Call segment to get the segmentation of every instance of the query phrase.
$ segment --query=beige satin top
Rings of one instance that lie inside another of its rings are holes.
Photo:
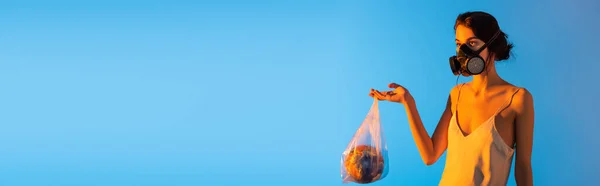
[[[456,115],[456,109],[455,109],[448,128],[448,144],[445,168],[439,185],[442,186],[505,186],[510,172],[514,150],[505,143],[499,134],[495,127],[495,117],[511,103],[512,99],[512,95],[488,120],[483,123],[469,135],[465,136],[459,126]],[[460,97],[460,89],[462,85],[459,89],[459,99]],[[519,91],[518,89],[513,95]]]

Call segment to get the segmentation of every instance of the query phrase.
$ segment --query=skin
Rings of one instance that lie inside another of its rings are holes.
[[[395,83],[388,85],[393,91],[382,92],[372,89],[369,96],[382,100],[400,103],[404,105],[412,134],[422,159],[427,166],[435,163],[447,148],[448,140],[447,136],[449,124],[455,108],[460,128],[465,136],[469,135],[494,114],[502,105],[519,88],[503,80],[497,73],[495,67],[494,54],[489,54],[487,47],[480,54],[484,59],[488,59],[486,71],[479,75],[473,76],[473,80],[462,87],[460,94],[460,101],[456,103],[458,96],[458,85],[451,90],[445,109],[432,136],[430,137],[423,124],[417,109],[415,101],[407,89]],[[533,186],[531,160],[533,137],[534,118],[533,97],[527,89],[521,88],[514,96],[511,103],[495,117],[496,129],[505,143],[515,150],[515,179],[518,186]],[[479,49],[485,42],[476,37],[470,28],[460,25],[456,29],[456,34],[457,51],[460,44],[466,44],[475,49]]]

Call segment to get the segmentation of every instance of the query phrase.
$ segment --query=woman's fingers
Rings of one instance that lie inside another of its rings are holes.
[[[387,96],[393,96],[397,94],[393,91],[388,91],[386,92],[385,92]]]
[[[369,95],[371,97],[381,100],[388,100],[388,99],[396,94],[394,91],[389,91],[381,92],[377,90],[373,89],[371,89]],[[392,87],[392,84],[390,84],[390,87]]]
[[[374,97],[380,100],[386,100],[387,98],[386,94],[382,93],[377,90],[373,90],[373,93]]]
[[[387,86],[390,88],[394,89],[400,87],[402,87],[398,84],[394,83],[391,83]]]

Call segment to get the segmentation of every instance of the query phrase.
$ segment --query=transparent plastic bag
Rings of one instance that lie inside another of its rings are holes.
[[[341,175],[343,183],[349,183],[351,182],[363,184],[372,183],[387,177],[389,166],[386,140],[380,122],[378,106],[378,100],[375,99],[368,114],[352,138],[342,155],[341,160]]]

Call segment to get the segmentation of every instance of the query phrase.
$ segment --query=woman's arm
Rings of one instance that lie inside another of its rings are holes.
[[[515,121],[516,133],[516,142],[515,175],[515,179],[518,186],[533,186],[533,180],[531,163],[531,159],[533,139],[534,117],[534,112],[533,99],[531,93],[524,88],[521,93],[518,94],[516,101],[517,105],[516,109],[517,113]]]
[[[453,88],[447,101],[446,107],[432,137],[431,138],[424,127],[416,106],[415,100],[405,88],[395,83],[392,83],[387,86],[394,89],[393,91],[382,92],[372,89],[368,96],[370,96],[380,100],[386,100],[394,102],[402,103],[405,107],[408,118],[411,131],[423,161],[427,165],[431,165],[436,162],[446,149],[447,147],[447,133],[450,120],[452,116],[452,100],[454,100],[456,94],[457,86]]]
[[[447,136],[449,123],[452,116],[452,97],[454,89],[449,96],[447,102],[446,107],[431,138],[430,138],[428,133],[424,127],[416,106],[415,100],[408,94],[405,105],[404,104],[412,134],[422,159],[426,165],[431,165],[435,163],[447,148]]]

